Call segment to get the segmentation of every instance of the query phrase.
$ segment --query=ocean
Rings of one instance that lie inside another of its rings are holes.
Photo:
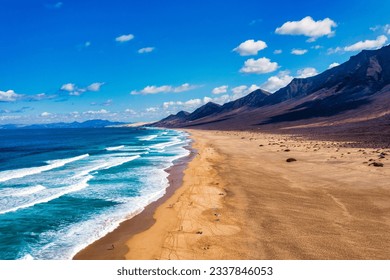
[[[77,252],[114,229],[123,221],[140,212],[147,205],[163,196],[168,185],[168,174],[165,170],[177,160],[188,155],[189,151],[185,148],[190,142],[187,134],[180,131],[160,129],[114,128],[90,128],[86,129],[64,129],[0,130],[0,259],[71,259]]]

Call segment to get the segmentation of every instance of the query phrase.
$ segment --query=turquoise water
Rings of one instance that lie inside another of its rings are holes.
[[[147,205],[163,196],[168,185],[167,174],[164,170],[172,165],[174,161],[189,154],[188,150],[184,148],[189,142],[187,135],[183,132],[173,130],[121,128],[93,128],[87,129],[5,130],[0,131],[0,259],[70,259],[81,249],[114,229],[124,220],[141,211]]]

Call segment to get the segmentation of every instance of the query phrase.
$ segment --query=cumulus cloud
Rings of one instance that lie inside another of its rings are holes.
[[[331,63],[328,68],[329,69],[333,68],[341,64],[338,63],[336,62],[333,63]]]
[[[261,85],[261,88],[267,91],[272,93],[286,86],[287,85],[292,81],[293,77],[291,76],[289,71],[280,71],[277,76],[272,76],[269,78],[268,78],[266,82]]]
[[[0,89],[0,102],[11,102],[16,101],[22,99],[24,95],[15,93],[14,90],[1,91]]]
[[[142,54],[145,53],[149,53],[153,51],[154,51],[155,48],[153,47],[144,47],[146,48],[142,48],[138,50],[138,53]]]
[[[302,55],[308,52],[308,50],[306,49],[292,49],[291,54],[298,55]]]
[[[125,113],[134,115],[137,114],[135,110],[131,109],[130,110],[129,108],[125,110]]]
[[[253,84],[250,86],[242,85],[232,88],[232,92],[231,101],[238,99],[260,88],[258,85]]]
[[[261,88],[272,93],[288,85],[294,78],[290,73],[289,71],[280,71],[278,74],[267,79],[267,81],[261,85]],[[309,67],[298,70],[295,77],[298,78],[307,78],[318,74],[317,70],[316,69],[311,67]]]
[[[93,92],[99,91],[102,85],[104,85],[104,83],[100,82],[96,82],[91,84],[85,89],[88,91],[95,91]]]
[[[48,117],[52,115],[51,113],[47,112],[43,112],[43,114],[42,112],[40,116],[43,117]]]
[[[68,95],[78,96],[85,92],[89,91],[90,92],[95,92],[99,91],[102,85],[104,85],[105,84],[100,82],[96,82],[91,84],[85,88],[82,88],[77,86],[73,83],[69,83],[65,84],[60,87],[60,90],[65,91],[66,91],[70,94]]]
[[[144,95],[173,92],[177,93],[191,90],[197,87],[188,83],[185,83],[181,85],[176,87],[169,85],[157,86],[151,85],[153,86],[147,86],[143,89],[140,91],[133,90],[130,94],[133,95],[137,95],[139,94]]]
[[[276,54],[281,54],[282,52],[282,50],[280,49],[276,49],[276,51],[275,49],[273,53]]]
[[[259,41],[254,41],[253,38],[242,43],[237,47],[232,50],[238,53],[242,56],[257,55],[259,51],[266,48],[268,46],[267,45],[264,41],[258,40]]]
[[[388,39],[385,35],[380,35],[382,36],[378,36],[375,40],[368,40],[360,41],[356,43],[349,46],[344,47],[343,51],[359,51],[365,49],[378,49],[385,45]]]
[[[317,70],[315,68],[311,67],[306,67],[308,68],[304,68],[297,71],[297,78],[306,78],[314,76],[318,74]]]
[[[176,93],[188,91],[193,89],[197,87],[193,85],[188,84],[190,83],[185,83],[177,87],[172,87],[172,91]]]
[[[134,35],[132,34],[128,34],[126,35],[122,35],[115,38],[115,42],[116,41],[121,43],[129,41],[133,39],[134,39]]]
[[[217,87],[212,90],[212,93],[215,94],[219,94],[226,93],[228,88],[228,86],[226,85],[222,85],[224,86]]]
[[[384,27],[384,30],[386,34],[390,35],[390,24],[386,24]]]
[[[67,84],[62,85],[60,89],[62,90],[71,92],[75,90],[76,88],[75,84],[71,83],[67,83]]]
[[[95,115],[102,114],[107,114],[110,112],[104,109],[100,109],[102,110],[95,110],[97,111],[92,110],[84,112],[82,113],[85,114]]]
[[[313,49],[319,49],[324,48],[320,45],[316,45],[311,47]]]
[[[240,72],[245,73],[254,73],[258,74],[269,73],[274,71],[278,68],[278,64],[275,62],[271,62],[269,58],[264,57],[256,60],[251,58],[245,61],[244,65],[240,70]]]
[[[157,112],[159,108],[157,107],[148,107],[150,108],[146,108],[146,112],[150,113],[151,112]]]
[[[386,34],[390,35],[390,24],[386,24],[382,26],[381,25],[377,25],[373,27],[368,28],[370,29],[370,30],[375,32],[376,31],[380,30],[384,32]]]
[[[324,36],[329,36],[327,37],[333,36],[334,32],[333,28],[337,27],[337,25],[331,18],[326,18],[322,20],[314,21],[312,17],[308,16],[299,21],[290,21],[286,22],[280,27],[276,28],[275,33],[283,35],[303,35],[309,37],[308,42],[314,42],[318,38]]]

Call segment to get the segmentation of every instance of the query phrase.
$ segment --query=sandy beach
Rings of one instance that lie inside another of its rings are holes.
[[[140,215],[124,223],[114,232],[88,247],[77,255],[76,259],[308,259],[390,259],[390,186],[388,180],[390,176],[390,149],[355,147],[344,142],[309,140],[295,136],[259,133],[188,130],[194,140],[195,156],[184,171],[183,182],[179,188],[172,188],[164,199]],[[113,250],[110,244],[116,244]]]

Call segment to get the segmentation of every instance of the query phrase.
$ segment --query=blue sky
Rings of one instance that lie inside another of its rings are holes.
[[[248,1],[244,0],[210,1],[105,0],[95,1],[62,0],[58,1],[0,0],[0,123],[35,123],[80,121],[98,118],[131,122],[156,120],[181,110],[191,111],[209,101],[223,103],[240,97],[259,87],[272,92],[285,85],[295,77],[309,77],[345,61],[363,49],[376,49],[390,42],[390,1],[293,1]]]

